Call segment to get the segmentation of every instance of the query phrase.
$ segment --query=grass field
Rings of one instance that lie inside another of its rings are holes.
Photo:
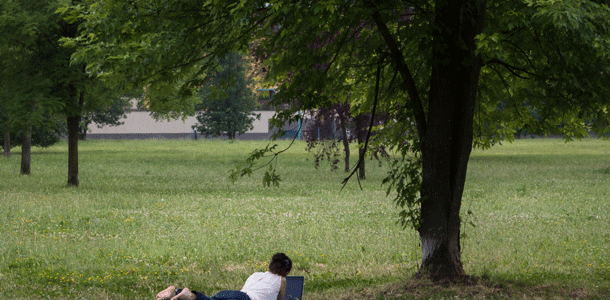
[[[397,211],[381,184],[388,167],[387,161],[380,168],[375,161],[367,161],[367,177],[360,190],[355,179],[340,191],[345,172],[331,172],[326,165],[316,170],[304,149],[305,144],[297,144],[279,159],[278,169],[283,179],[280,188],[263,188],[260,173],[232,184],[227,179],[227,171],[254,149],[266,146],[266,142],[206,140],[85,141],[80,144],[80,188],[67,188],[67,144],[63,142],[49,149],[33,149],[31,176],[19,176],[20,148],[13,148],[13,157],[0,159],[0,294],[10,299],[153,299],[156,293],[170,284],[192,287],[209,295],[223,289],[239,289],[249,274],[266,269],[269,257],[276,252],[286,252],[294,261],[293,275],[305,275],[305,299],[595,299],[610,298],[610,143],[597,140],[587,140],[566,144],[558,139],[532,139],[474,152],[470,163],[462,211],[472,210],[472,215],[464,214],[463,260],[467,273],[481,278],[477,285],[440,287],[411,279],[421,259],[416,231],[402,229],[395,224]]]

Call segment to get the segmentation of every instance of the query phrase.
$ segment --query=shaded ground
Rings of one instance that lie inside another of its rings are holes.
[[[405,282],[373,287],[356,292],[350,292],[343,295],[338,299],[344,300],[369,299],[390,299],[394,300],[407,299],[520,299],[610,299],[610,292],[607,288],[593,289],[566,287],[552,284],[531,286],[523,283],[513,282],[496,282],[488,279],[476,278],[473,282],[459,283],[450,283],[438,284],[425,279],[410,279]]]

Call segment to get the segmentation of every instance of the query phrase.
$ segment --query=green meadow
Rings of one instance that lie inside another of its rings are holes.
[[[252,272],[266,270],[269,258],[276,252],[284,252],[294,260],[293,274],[306,276],[304,299],[595,299],[610,297],[610,142],[593,139],[566,143],[559,139],[527,139],[481,151],[476,149],[471,156],[463,202],[462,257],[467,273],[477,277],[477,284],[439,286],[422,280],[412,280],[421,258],[417,232],[396,225],[398,211],[381,182],[389,168],[388,161],[366,161],[367,179],[360,182],[362,190],[354,177],[343,190],[341,183],[347,173],[331,170],[325,162],[317,169],[300,141],[279,157],[277,168],[283,179],[279,188],[264,188],[260,172],[231,184],[227,172],[254,150],[268,144],[263,141],[190,140],[86,141],[79,144],[80,188],[67,187],[67,145],[65,141],[46,149],[33,148],[31,176],[19,176],[20,148],[14,148],[12,158],[0,158],[0,294],[9,299],[154,299],[155,294],[169,285],[185,286],[211,295],[223,289],[238,289]],[[289,142],[279,141],[284,148]]]

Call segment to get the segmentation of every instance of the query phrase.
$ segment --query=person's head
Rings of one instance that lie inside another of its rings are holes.
[[[283,253],[277,253],[272,256],[272,257],[271,261],[269,265],[269,271],[274,274],[286,277],[291,270],[292,266],[292,262],[290,258]]]

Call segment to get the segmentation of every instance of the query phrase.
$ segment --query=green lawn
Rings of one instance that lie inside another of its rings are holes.
[[[610,298],[610,142],[591,139],[567,144],[557,139],[520,140],[484,151],[477,150],[472,154],[462,211],[472,210],[472,215],[464,214],[463,260],[467,273],[481,278],[479,285],[441,288],[409,279],[416,271],[421,258],[416,231],[402,229],[396,225],[397,211],[381,184],[389,165],[367,160],[367,179],[362,182],[362,191],[354,178],[341,192],[341,181],[346,175],[323,164],[317,171],[301,142],[279,158],[278,168],[283,180],[279,188],[264,188],[261,183],[262,173],[240,180],[234,186],[227,178],[227,171],[254,149],[264,147],[266,142],[206,140],[85,141],[80,144],[80,188],[67,188],[67,144],[63,142],[49,149],[33,149],[31,176],[19,176],[20,148],[14,148],[12,158],[0,160],[0,282],[0,292],[12,299],[153,299],[156,293],[172,283],[212,294],[223,289],[239,289],[250,273],[265,270],[269,257],[276,252],[285,252],[295,261],[293,274],[306,276],[305,299],[323,299],[502,298]]]

